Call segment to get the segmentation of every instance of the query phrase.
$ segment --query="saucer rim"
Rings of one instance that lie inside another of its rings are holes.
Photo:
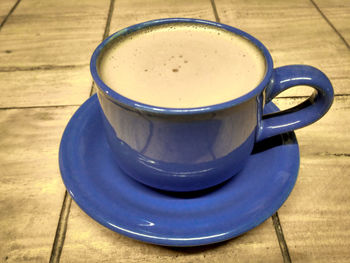
[[[62,180],[67,190],[67,191],[80,208],[90,217],[104,226],[115,232],[134,239],[148,243],[165,246],[185,247],[207,245],[217,243],[228,240],[241,235],[263,223],[275,213],[280,208],[290,195],[295,185],[299,173],[300,163],[300,154],[298,142],[294,132],[287,133],[289,138],[292,138],[296,148],[292,150],[295,151],[296,157],[290,170],[292,179],[293,179],[284,190],[283,196],[273,206],[269,206],[260,217],[252,222],[248,222],[247,224],[243,224],[231,231],[203,238],[174,238],[170,237],[166,238],[161,235],[157,236],[150,235],[146,235],[106,222],[100,214],[100,212],[91,207],[81,198],[73,194],[72,187],[72,181],[69,177],[69,169],[64,160],[63,149],[69,141],[74,140],[74,131],[77,135],[79,133],[73,129],[77,122],[82,121],[81,115],[84,115],[84,111],[88,111],[90,107],[94,107],[93,103],[98,103],[97,95],[95,94],[85,101],[74,114],[67,125],[63,134],[62,137],[59,150],[59,164]],[[277,106],[270,102],[271,107],[275,110],[279,110]]]

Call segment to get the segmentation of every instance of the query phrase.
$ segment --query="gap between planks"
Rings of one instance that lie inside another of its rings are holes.
[[[218,14],[215,2],[215,0],[210,0],[213,11],[215,18],[216,22],[220,23],[220,19]]]
[[[68,104],[66,105],[45,105],[27,106],[23,106],[15,107],[17,106],[9,107],[1,107],[0,105],[0,111],[2,110],[6,110],[25,109],[31,109],[50,108],[69,107],[74,107],[81,106],[81,104]],[[293,99],[300,99],[304,98],[306,99],[310,97],[308,96],[287,96],[285,97],[278,97],[275,99],[288,99],[286,100]],[[350,96],[350,94],[337,94],[333,96],[336,97],[346,97]],[[94,89],[95,84],[93,83],[91,86],[91,93],[90,98],[94,93]]]
[[[46,70],[66,69],[72,69],[85,67],[89,65],[90,64],[85,64],[81,65],[42,65],[30,67],[31,66],[26,66],[22,67],[18,66],[10,67],[0,67],[0,72],[8,72],[27,71]]]
[[[108,14],[108,15],[104,32],[102,39],[103,40],[104,40],[109,36],[110,30],[110,26],[113,13],[114,8],[115,0],[111,0],[110,3]],[[90,98],[94,93],[94,85],[95,87],[94,81],[92,81],[90,93]]]
[[[11,107],[0,107],[0,110],[16,110],[29,109],[33,109],[50,108],[56,108],[69,107],[73,107],[82,106],[79,104],[70,104],[66,105],[46,105],[28,106],[23,106],[15,107],[17,106]]]
[[[15,10],[21,1],[22,0],[17,0],[17,1],[10,10],[8,14],[7,14],[3,20],[0,25],[0,33],[1,31],[1,30],[6,23],[8,19]]]
[[[60,258],[65,239],[69,216],[72,199],[70,195],[65,191],[64,199],[63,202],[60,214],[53,245],[50,258],[50,263],[55,263],[60,261]]]
[[[288,248],[283,232],[281,224],[279,219],[278,212],[276,212],[276,213],[272,215],[273,227],[274,225],[275,230],[278,240],[284,263],[291,263],[291,260]]]
[[[321,10],[314,1],[315,0],[310,0],[310,1],[313,5],[323,18],[328,24],[335,32],[346,46],[349,50],[350,49],[350,45],[349,44],[346,40],[342,35],[331,22]]]
[[[56,232],[52,249],[50,259],[50,263],[55,263],[60,262],[60,259],[64,243],[67,230],[69,215],[72,199],[66,190],[65,195],[58,223]],[[109,32],[110,25],[113,13],[115,0],[110,0],[110,3],[104,33],[102,39],[103,40],[108,36]],[[94,86],[92,83],[91,87],[90,96],[92,95]]]

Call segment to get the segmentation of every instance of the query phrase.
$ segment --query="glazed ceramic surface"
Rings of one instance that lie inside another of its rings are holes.
[[[320,71],[310,66],[298,65],[289,66],[273,69],[272,59],[268,51],[261,42],[250,35],[238,29],[222,24],[204,20],[178,18],[154,20],[129,27],[112,35],[100,44],[95,51],[91,60],[91,72],[95,82],[99,88],[98,95],[103,112],[103,121],[111,151],[110,153],[123,171],[143,183],[161,189],[175,191],[190,191],[202,189],[216,185],[230,178],[242,169],[246,163],[251,153],[255,143],[279,134],[303,127],[319,119],[327,112],[333,101],[333,91],[332,86],[327,77]],[[266,75],[260,84],[246,95],[225,103],[197,108],[164,108],[143,104],[121,95],[104,84],[98,74],[98,67],[99,55],[108,44],[119,37],[142,28],[161,24],[181,22],[207,24],[230,31],[245,37],[260,49],[266,60]],[[315,92],[305,103],[276,115],[263,116],[264,104],[268,102],[283,90],[295,85],[308,85],[315,88]]]
[[[293,132],[276,136],[256,144],[243,170],[231,179],[222,184],[205,190],[187,193],[166,192],[149,187],[138,182],[125,174],[118,166],[113,156],[111,147],[108,143],[98,100],[95,95],[82,105],[74,115],[67,126],[62,138],[59,155],[62,178],[69,193],[79,206],[90,216],[103,225],[112,230],[135,239],[156,244],[170,246],[194,246],[220,242],[237,236],[257,226],[271,216],[285,202],[293,187],[297,177],[299,165],[299,151],[297,142]],[[270,103],[264,109],[268,112],[276,110],[275,106]]]

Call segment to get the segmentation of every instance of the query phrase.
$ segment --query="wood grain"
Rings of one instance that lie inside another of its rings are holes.
[[[142,0],[133,0],[131,1],[125,0],[116,1],[113,19],[111,20],[110,33],[113,33],[125,27],[138,23],[154,19],[174,17],[185,17],[211,20],[215,20],[210,1],[206,0],[189,1],[183,0],[171,0],[167,1],[157,0],[150,0],[146,1]]]
[[[47,70],[21,71],[7,72],[0,72],[0,82],[3,85],[1,89],[2,91],[0,98],[0,108],[19,107],[48,106],[51,105],[68,105],[66,104],[78,105],[82,104],[89,96],[92,81],[89,75],[89,67],[83,67],[65,68],[61,69]]]
[[[308,127],[296,131],[300,147],[301,157],[300,171],[297,183],[290,197],[279,211],[279,215],[290,254],[293,262],[349,262],[350,258],[350,183],[349,179],[350,159],[350,135],[348,131],[350,120],[350,97],[337,97],[331,109],[324,118]],[[290,107],[295,101],[283,99],[278,99],[277,104],[283,107]]]
[[[31,107],[27,109],[0,110],[0,245],[0,262],[48,262],[64,194],[64,187],[60,177],[57,160],[58,147],[63,130],[76,107],[31,108],[45,106],[80,104],[89,96],[91,81],[88,65],[92,51],[102,39],[109,7],[109,0],[60,1],[22,0],[0,32],[0,83],[1,89],[0,108]],[[328,19],[345,40],[349,40],[349,5],[339,0],[314,0],[324,15],[326,20],[309,0],[288,1],[264,1],[215,0],[221,22],[241,28],[260,39],[270,50],[277,66],[296,63],[309,64],[320,68],[329,76],[338,95],[329,113],[319,122],[297,131],[301,154],[300,174],[295,188],[287,201],[278,212],[292,260],[296,262],[349,262],[350,233],[349,158],[350,140],[348,131],[350,101],[349,95],[350,81],[350,54],[347,46],[327,21]],[[271,219],[244,235],[224,243],[205,247],[182,249],[166,248],[142,243],[115,233],[98,224],[84,213],[73,202],[69,219],[67,236],[60,262],[233,262],[281,262],[282,258]],[[110,33],[135,23],[163,17],[191,17],[215,20],[210,1],[116,0],[114,8],[114,14],[110,28]],[[16,0],[0,0],[0,23],[14,4]],[[300,87],[286,92],[281,96],[305,96],[310,93],[310,89]],[[274,101],[282,108],[290,107],[302,100],[281,98]]]
[[[173,249],[147,244],[122,236],[107,229],[97,223],[90,218],[73,202],[71,208],[68,227],[65,243],[61,257],[61,262],[84,262],[87,258],[93,262],[97,261],[112,262],[227,262],[231,261],[248,262],[252,260],[259,262],[269,261],[270,262],[281,262],[282,258],[274,228],[271,219],[270,219],[257,228],[242,236],[233,240],[217,245],[207,247],[187,249]],[[190,17],[215,20],[210,1],[162,1],[158,0],[146,1],[116,1],[113,18],[111,22],[111,33],[132,24],[153,19],[167,17]]]
[[[17,0],[4,0],[0,1],[0,26],[3,22],[3,21],[10,11],[15,4]]]
[[[58,165],[58,148],[62,132],[69,118],[77,107],[58,108],[0,110],[0,209],[0,262],[48,262],[64,194],[64,187],[61,180]]]
[[[333,1],[325,0],[314,0],[315,4],[319,7],[321,11],[338,31],[345,40],[349,46],[350,43],[350,3],[349,1],[337,0],[331,0]]]
[[[274,233],[271,218],[258,227],[235,239],[219,244],[201,247],[189,248],[170,248],[153,245],[133,240],[113,232],[100,225],[89,217],[73,202],[72,204],[66,239],[60,262],[85,262],[87,259],[92,262],[177,262],[181,263],[192,262],[282,262],[282,257],[278,245],[277,237]]]
[[[94,49],[102,39],[106,20],[108,14],[109,0],[97,1],[92,0],[76,1],[65,0],[61,1],[53,1],[27,0],[21,2],[6,23],[0,34],[0,79],[3,95],[1,99],[1,107],[9,107],[59,105],[69,105],[80,104],[89,96],[92,80],[89,70],[89,60]]]
[[[344,43],[320,14],[311,2],[306,0],[286,1],[281,0],[271,1],[266,0],[262,1],[256,0],[247,1],[231,0],[215,0],[219,16],[222,22],[239,28],[253,35],[263,42],[271,52],[276,67],[291,64],[306,64],[314,66],[322,70],[331,80],[334,86],[336,94],[350,94],[350,52]],[[304,96],[309,94],[310,90],[303,90],[303,88],[293,88],[281,94],[283,96]]]
[[[318,157],[322,158],[327,156],[332,157],[341,156],[350,154],[350,133],[348,132],[350,120],[350,96],[342,96],[340,97],[336,97],[330,110],[322,119],[311,125],[296,131],[297,136],[299,140],[300,149],[305,157],[317,159]],[[290,108],[302,102],[305,99],[284,99],[275,99],[274,102],[282,109]]]
[[[350,230],[350,195],[348,190],[350,186],[348,178],[350,166],[349,161],[349,157],[343,156],[339,157],[335,156],[310,157],[306,156],[302,153],[299,179],[291,196],[280,210],[279,214],[281,220],[289,250],[293,262],[349,262],[350,256]]]
[[[0,54],[1,67],[29,67],[47,65],[85,65],[89,64],[89,60],[92,52],[98,43],[101,41],[108,11],[109,0],[97,1],[90,0],[78,1],[63,0],[58,2],[53,0],[44,1],[38,0],[26,0],[21,3],[9,19],[0,34],[0,41],[1,45]],[[11,53],[3,52],[10,49]]]

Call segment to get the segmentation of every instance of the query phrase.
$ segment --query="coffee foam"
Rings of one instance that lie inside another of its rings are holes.
[[[103,53],[99,62],[99,73],[101,78],[109,87],[127,98],[143,103],[160,107],[179,108],[191,108],[211,105],[226,102],[244,95],[251,91],[262,81],[266,69],[264,57],[259,49],[248,40],[231,32],[213,26],[190,23],[173,23],[143,29],[117,39],[110,43]]]

